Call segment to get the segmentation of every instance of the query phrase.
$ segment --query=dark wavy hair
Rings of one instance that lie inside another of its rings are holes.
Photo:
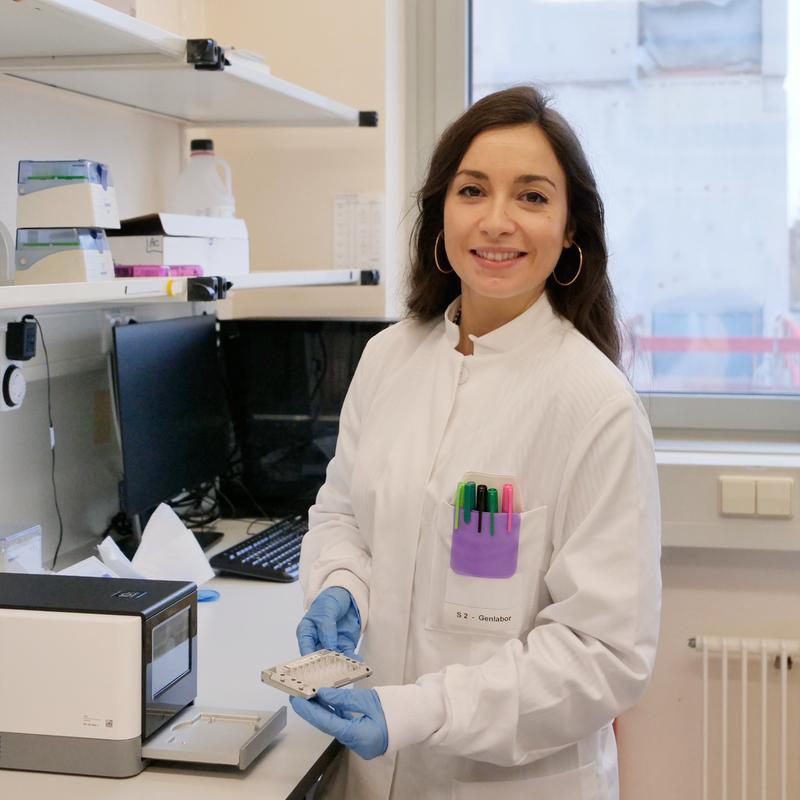
[[[460,279],[456,273],[443,274],[437,270],[434,261],[435,238],[443,228],[445,196],[463,158],[474,138],[486,130],[525,124],[535,124],[546,136],[567,178],[568,218],[567,228],[583,252],[582,272],[571,286],[562,287],[549,276],[545,289],[555,312],[568,320],[615,364],[620,362],[621,339],[617,323],[614,294],[607,273],[607,250],[604,225],[604,209],[593,174],[577,136],[563,117],[549,105],[550,99],[533,86],[517,86],[488,95],[478,101],[444,131],[432,155],[426,179],[417,196],[418,216],[414,224],[411,240],[411,263],[407,301],[409,316],[426,321],[438,316],[461,292]],[[577,269],[576,248],[566,248],[555,267],[563,283],[570,279]],[[440,264],[448,268],[444,248],[440,248]]]

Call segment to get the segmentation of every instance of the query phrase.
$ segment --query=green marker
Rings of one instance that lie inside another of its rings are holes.
[[[488,510],[490,513],[490,535],[494,536],[494,514],[498,512],[498,491],[494,488],[488,488]]]
[[[464,487],[464,500],[463,504],[464,512],[464,521],[469,524],[471,517],[471,511],[476,508],[476,484],[473,482],[467,482]]]
[[[464,504],[464,490],[465,484],[462,482],[458,484],[454,500],[454,511],[455,515],[454,524],[454,528],[458,530],[460,523],[460,511]]]

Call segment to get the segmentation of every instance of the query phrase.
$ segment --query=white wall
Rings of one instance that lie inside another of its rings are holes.
[[[164,187],[174,179],[179,169],[179,129],[177,124],[115,105],[5,76],[0,75],[0,106],[4,111],[4,123],[0,130],[0,218],[11,231],[15,226],[17,162],[21,159],[62,159],[80,157],[102,161],[110,165],[117,192],[121,215],[130,216],[156,208],[160,203]]]
[[[333,267],[333,211],[335,193],[383,191],[386,124],[385,89],[384,3],[371,0],[313,0],[297,3],[239,0],[234,3],[206,0],[205,16],[209,33],[220,42],[263,54],[274,75],[361,110],[378,110],[380,122],[377,128],[211,130],[217,153],[232,165],[238,214],[246,220],[250,233],[252,270],[323,269]],[[247,305],[247,313],[355,313],[364,316],[384,316],[384,287],[373,290],[335,288],[315,290],[281,290],[258,293]]]
[[[205,13],[206,0],[130,0],[135,6],[135,16],[139,19],[188,38],[196,38],[209,37],[213,35],[207,32]]]
[[[179,169],[180,133],[175,123],[16,79],[0,76],[0,105],[4,110],[4,123],[0,128],[0,219],[13,233],[15,226],[17,160],[23,159],[55,159],[89,158],[110,164],[123,217],[158,209],[164,186],[174,179]],[[108,386],[102,353],[107,321],[103,312],[90,311],[55,314],[44,309],[30,309],[41,319],[56,374],[51,391],[56,435],[56,480],[65,529],[62,555],[97,537],[117,508],[117,482],[120,476],[118,449],[108,425]],[[48,558],[55,548],[57,525],[50,480],[50,453],[42,349],[40,344],[37,358],[23,369],[30,379],[27,398],[20,410],[0,414],[0,515],[3,522],[40,522],[43,527]],[[19,316],[0,312],[0,324]]]
[[[335,192],[384,190],[385,128],[372,129],[253,129],[212,131],[220,154],[233,165],[239,213],[247,221],[251,236],[253,268],[298,269],[331,267],[333,258],[332,221]],[[212,36],[222,43],[264,53],[275,74],[360,109],[377,110],[384,125],[384,3],[367,1],[301,3],[205,0],[137,0],[137,17],[186,36]],[[179,172],[187,137],[175,122],[0,75],[0,102],[6,122],[0,129],[0,220],[13,232],[15,227],[16,169],[18,159],[89,158],[110,164],[123,217],[160,209],[165,189]],[[120,473],[118,446],[108,425],[109,400],[104,358],[109,323],[104,311],[88,310],[56,313],[31,308],[41,317],[55,372],[52,391],[57,456],[56,479],[66,533],[61,555],[79,550],[101,533],[117,506],[117,483]],[[52,495],[42,346],[36,359],[23,369],[29,378],[28,395],[21,410],[0,415],[0,520],[38,523],[43,524],[48,559],[55,548],[57,525]],[[384,286],[374,288],[272,291],[256,295],[252,313],[331,313],[384,316]],[[172,313],[148,306],[137,311],[139,317]],[[0,325],[19,316],[0,312]]]
[[[654,677],[643,701],[618,721],[622,800],[672,800],[702,797],[702,657],[687,645],[689,638],[703,634],[800,638],[800,585],[800,554],[679,548],[665,550],[662,561],[664,587],[661,641]],[[754,754],[748,759],[749,797],[760,797],[760,667],[752,660],[749,670],[749,742]],[[728,797],[740,797],[739,664],[731,658]],[[711,715],[711,798],[720,797],[720,660],[712,658],[710,672],[712,680]],[[800,784],[800,764],[796,756],[800,742],[800,718],[797,713],[800,691],[796,664],[789,674],[789,786],[794,797]],[[770,665],[769,735],[771,756],[768,767],[771,797],[779,797],[779,716],[775,669]]]

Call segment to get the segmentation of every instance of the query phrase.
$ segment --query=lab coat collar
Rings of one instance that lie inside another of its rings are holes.
[[[559,320],[550,303],[547,293],[543,292],[539,299],[527,310],[504,325],[482,336],[469,335],[473,344],[475,355],[510,352],[524,345],[530,346],[533,341],[558,325]],[[459,295],[447,308],[444,313],[445,337],[454,348],[459,342],[459,327],[453,323],[453,318],[462,301]]]

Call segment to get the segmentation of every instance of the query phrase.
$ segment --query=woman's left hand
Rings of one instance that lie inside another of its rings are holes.
[[[388,747],[388,729],[379,697],[375,689],[341,688],[322,688],[311,701],[295,696],[290,697],[290,703],[298,715],[322,731],[332,736],[363,758],[368,760],[384,754]]]

